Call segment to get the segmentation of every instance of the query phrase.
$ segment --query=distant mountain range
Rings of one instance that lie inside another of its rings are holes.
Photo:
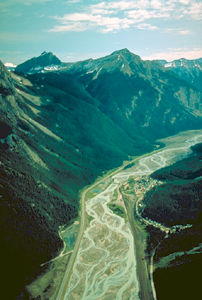
[[[159,61],[163,66],[171,70],[176,73],[179,77],[187,81],[192,84],[201,91],[202,89],[202,58],[191,60],[186,59],[182,58],[182,59],[175,60],[170,62],[164,61]]]
[[[185,80],[192,84],[196,87],[201,91],[202,87],[202,58],[190,60],[183,58],[171,61],[161,60],[155,60],[152,62],[158,62],[166,68],[176,73],[180,78]],[[29,60],[28,60],[23,63],[16,66],[10,63],[6,65],[9,70],[18,72],[24,74],[30,74],[42,72],[46,72],[56,70],[60,70],[64,68],[68,65],[73,65],[70,63],[65,63],[60,61],[52,52],[48,52],[44,51],[39,57],[35,57]],[[127,72],[127,62],[122,68]],[[121,52],[125,52],[125,54],[130,51],[126,49],[122,49]]]
[[[63,245],[57,233],[59,226],[71,222],[78,214],[78,193],[81,188],[93,182],[98,175],[119,165],[133,156],[150,151],[158,147],[155,140],[185,130],[202,128],[201,90],[197,86],[201,76],[195,77],[192,67],[186,67],[193,76],[191,81],[175,73],[175,69],[164,67],[161,63],[154,61],[143,61],[140,57],[123,48],[103,58],[87,60],[75,63],[63,63],[51,52],[44,52],[38,57],[33,58],[17,66],[14,73],[9,71],[0,63],[0,176],[0,192],[2,204],[0,230],[2,258],[9,253],[11,258],[2,268],[6,282],[13,282],[10,299],[14,298],[22,292],[23,287],[31,281],[41,271],[40,264],[54,256]],[[22,259],[25,266],[22,271],[21,264]]]

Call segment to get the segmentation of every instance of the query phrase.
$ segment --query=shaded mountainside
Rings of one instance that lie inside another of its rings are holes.
[[[121,164],[128,156],[151,150],[152,146],[149,142],[145,142],[139,137],[140,142],[133,140],[106,115],[95,106],[94,101],[77,82],[68,77],[61,83],[68,88],[61,89],[48,83],[41,87],[41,83],[37,84],[17,75],[8,73],[2,64],[1,69],[1,92],[0,152],[1,170],[0,174],[1,216],[0,232],[1,244],[1,255],[8,258],[2,268],[4,276],[4,285],[8,297],[13,300],[21,290],[27,284],[41,271],[40,264],[55,256],[62,246],[62,242],[59,238],[58,233],[59,225],[67,224],[78,215],[78,192],[81,188],[90,183],[105,170],[113,168]],[[7,283],[12,283],[12,289],[7,289]],[[53,81],[56,81],[57,74],[53,74]],[[58,82],[62,79],[58,77]]]
[[[174,134],[176,131],[183,130],[190,124],[194,124],[196,119],[196,114],[201,115],[202,111],[200,105],[201,93],[190,84],[180,79],[170,71],[160,66],[158,63],[149,61],[142,61],[139,56],[133,54],[126,49],[123,49],[103,58],[76,63],[68,66],[63,72],[74,75],[90,95],[98,100],[99,107],[104,113],[108,114],[113,121],[120,126],[125,128],[131,137],[141,134],[149,139],[158,136]]]
[[[198,275],[200,272],[200,267],[202,260],[201,248],[202,216],[202,143],[192,147],[193,152],[191,156],[176,163],[171,166],[158,170],[152,174],[153,178],[163,181],[162,185],[158,186],[146,195],[144,201],[146,205],[143,215],[169,226],[177,224],[183,225],[190,224],[191,227],[170,235],[166,238],[161,240],[154,257],[156,269],[154,273],[154,278],[157,295],[159,300],[174,299],[196,299],[200,293],[200,283]],[[150,233],[150,241],[156,245],[160,242],[159,233],[151,230]],[[167,288],[172,285],[172,289]]]
[[[200,285],[201,287],[201,280],[199,275],[201,270],[200,267],[202,263],[202,254],[188,255],[185,254],[181,259],[181,262],[178,266],[177,263],[173,266],[165,269],[158,269],[154,274],[155,286],[159,300],[168,300],[172,299],[175,300],[184,299],[182,300],[198,299],[201,290]]]
[[[15,299],[16,295],[41,271],[40,264],[55,256],[62,247],[62,242],[59,238],[58,231],[60,225],[69,224],[78,214],[79,205],[78,192],[86,185],[91,183],[105,171],[118,166],[130,156],[137,155],[155,149],[155,139],[176,133],[182,130],[200,128],[202,124],[198,103],[200,103],[200,92],[196,89],[175,76],[157,63],[143,61],[137,56],[131,53],[126,48],[101,59],[67,64],[56,71],[47,71],[21,76],[16,73],[8,72],[0,62],[0,194],[1,212],[0,237],[2,242],[1,253],[2,257],[8,257],[2,269],[4,275],[5,287],[7,282],[12,283],[12,290],[6,288],[9,299]],[[30,68],[39,68],[52,64],[59,64],[52,54],[44,53],[41,58],[34,58],[18,67],[18,71],[22,73],[32,73]],[[46,56],[47,60],[43,61]]]
[[[0,223],[1,257],[4,257],[1,264],[2,280],[2,295],[6,295],[7,299],[15,299],[17,294],[22,290],[25,284],[29,283],[40,270],[39,264],[54,256],[62,246],[62,242],[58,236],[58,226],[69,221],[73,217],[77,216],[78,204],[75,189],[71,188],[71,195],[65,187],[65,182],[69,177],[68,171],[64,167],[60,168],[63,164],[62,157],[58,158],[54,154],[54,149],[59,157],[60,150],[59,139],[50,132],[46,133],[43,127],[39,127],[39,122],[31,123],[33,117],[38,112],[36,103],[38,104],[39,99],[31,94],[20,94],[17,89],[19,77],[11,78],[9,74],[2,68],[3,72],[10,83],[9,92],[6,96],[0,96],[1,112],[0,133],[0,201],[1,205],[0,210]],[[1,78],[1,83],[3,86],[5,82]],[[26,84],[31,84],[27,80]],[[65,146],[63,150],[65,153]]]
[[[197,222],[198,218],[201,218],[202,210],[202,153],[199,153],[201,145],[200,144],[192,148],[196,154],[191,156],[163,169],[158,170],[151,175],[153,178],[166,182],[161,185],[156,187],[148,192],[144,199],[144,203],[146,204],[143,215],[169,226],[180,224],[186,225],[187,223],[192,224]],[[198,152],[195,151],[196,148]]]

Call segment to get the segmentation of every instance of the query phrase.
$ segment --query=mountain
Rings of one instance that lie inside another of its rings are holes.
[[[201,69],[202,62],[202,58],[192,60],[184,59],[186,58],[181,58],[181,59],[170,61],[172,62],[165,62],[165,67],[170,67],[175,68],[180,67],[193,68],[197,68]]]
[[[201,152],[176,163],[164,169],[160,169],[152,174],[152,178],[160,180],[166,183],[153,190],[151,190],[144,200],[146,204],[146,207],[144,211],[144,215],[170,227],[179,224],[185,225],[188,224],[193,224],[199,217],[202,212],[202,159],[202,152]]]
[[[9,72],[1,62],[0,64],[0,191],[1,198],[0,223],[1,257],[9,257],[3,262],[2,269],[8,298],[15,299],[22,291],[24,286],[31,282],[42,270],[39,265],[57,255],[63,245],[58,233],[59,226],[69,224],[78,216],[79,204],[79,191],[106,171],[116,167],[129,158],[156,149],[156,139],[189,129],[201,128],[202,123],[200,106],[199,106],[201,94],[199,90],[156,62],[145,61],[125,48],[100,59],[91,59],[76,63],[60,64],[52,53],[45,53],[18,66],[15,73]],[[56,64],[63,67],[42,72],[49,64]],[[12,283],[12,290],[6,288],[6,282]]]
[[[140,131],[149,138],[153,135],[173,134],[178,126],[182,129],[186,122],[193,122],[189,119],[195,118],[196,114],[201,115],[200,99],[201,93],[191,85],[174,75],[168,70],[160,66],[158,63],[149,61],[142,61],[139,56],[135,55],[126,49],[123,49],[103,58],[76,63],[68,66],[62,72],[68,74],[72,74],[85,88],[90,95],[98,100],[100,109],[104,112],[110,114],[110,117],[120,126],[126,126],[128,131],[133,137],[137,129],[138,135]],[[161,129],[157,126],[157,122],[161,123]]]
[[[49,52],[43,51],[39,57],[35,57],[28,60],[23,63],[18,65],[15,70],[18,73],[25,74],[30,73],[28,74],[33,73],[45,70],[53,70],[58,69],[56,68],[62,64],[62,62],[51,52]]]
[[[6,96],[10,95],[14,93],[14,89],[13,80],[7,70],[5,66],[1,63],[0,64],[0,93],[2,96]]]
[[[190,60],[182,58],[180,59],[169,62],[165,61],[159,61],[163,66],[171,70],[176,73],[179,77],[185,80],[190,83],[201,91],[202,89],[202,58],[191,60]]]
[[[58,234],[58,226],[63,222],[67,222],[68,218],[75,215],[74,208],[64,201],[69,198],[65,192],[57,191],[57,176],[53,175],[54,170],[52,166],[47,167],[46,163],[50,158],[44,147],[48,144],[53,150],[60,141],[50,130],[45,133],[45,128],[36,121],[32,124],[33,116],[37,119],[36,114],[40,111],[36,108],[40,101],[31,90],[29,95],[23,88],[31,87],[31,83],[26,80],[8,72],[1,62],[0,65],[0,101],[1,105],[0,122],[0,159],[1,163],[0,170],[0,196],[1,200],[0,217],[0,232],[1,248],[0,250],[2,257],[7,258],[2,261],[1,270],[3,274],[2,289],[2,295],[6,295],[7,299],[15,299],[24,287],[40,270],[40,263],[48,259],[57,254],[59,248],[63,246]],[[45,151],[42,159],[41,151]],[[54,172],[59,172],[59,168]],[[64,177],[67,176],[64,171]],[[12,283],[12,289],[9,287]]]
[[[188,228],[182,231],[178,230],[173,234],[168,234],[166,238],[159,239],[159,233],[154,231],[150,232],[151,239],[157,244],[154,260],[156,265],[154,274],[155,286],[159,299],[185,299],[196,298],[200,292],[200,280],[197,275],[200,270],[200,266],[202,261],[201,246],[202,218],[202,143],[192,147],[193,153],[188,157],[168,167],[158,170],[151,175],[155,179],[160,180],[162,184],[154,188],[147,193],[143,201],[146,205],[143,215],[148,217],[167,226],[171,226],[179,224],[185,225],[189,224]],[[173,289],[169,289],[164,293],[169,282]]]
[[[49,84],[40,80],[40,75],[34,75],[38,78],[39,83],[9,72],[1,62],[0,67],[0,101],[1,105],[0,122],[0,193],[1,197],[0,224],[1,256],[9,258],[1,265],[4,276],[4,286],[8,299],[15,299],[22,291],[24,286],[31,282],[42,270],[40,265],[55,256],[62,247],[62,242],[59,237],[58,232],[59,226],[70,223],[78,216],[79,202],[78,192],[86,185],[94,181],[96,177],[106,170],[118,166],[131,155],[151,150],[153,145],[140,137],[141,143],[132,139],[94,104],[94,99],[70,76],[63,76],[51,72],[50,77],[56,84],[51,85],[49,76]],[[7,282],[12,283],[12,289],[8,289]],[[62,89],[56,86],[61,83]]]

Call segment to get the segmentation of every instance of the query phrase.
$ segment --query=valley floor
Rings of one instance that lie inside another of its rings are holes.
[[[164,167],[186,156],[190,150],[190,146],[202,140],[202,131],[190,131],[162,140],[167,145],[163,148],[137,158],[102,178],[83,191],[81,198],[82,199],[80,229],[75,245],[73,253],[69,261],[68,266],[57,296],[53,296],[51,299],[65,299],[69,300],[81,299],[85,300],[110,299],[143,299],[145,300],[156,299],[155,290],[153,280],[153,256],[147,257],[145,253],[146,245],[146,236],[145,225],[150,225],[160,228],[165,234],[168,229],[158,224],[145,224],[150,221],[140,219],[139,210],[144,193],[155,183],[148,181],[145,178],[157,169]],[[135,183],[133,191],[128,190],[129,182],[132,177]],[[136,209],[136,215],[134,219],[134,206]]]

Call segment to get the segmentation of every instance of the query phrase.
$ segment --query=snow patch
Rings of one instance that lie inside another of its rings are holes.
[[[60,68],[59,65],[52,65],[44,67],[44,70],[49,71],[58,70]]]
[[[27,74],[43,73],[51,71],[56,71],[62,68],[61,67],[60,65],[52,65],[54,64],[46,66],[45,67],[39,66],[32,68],[31,68]]]

